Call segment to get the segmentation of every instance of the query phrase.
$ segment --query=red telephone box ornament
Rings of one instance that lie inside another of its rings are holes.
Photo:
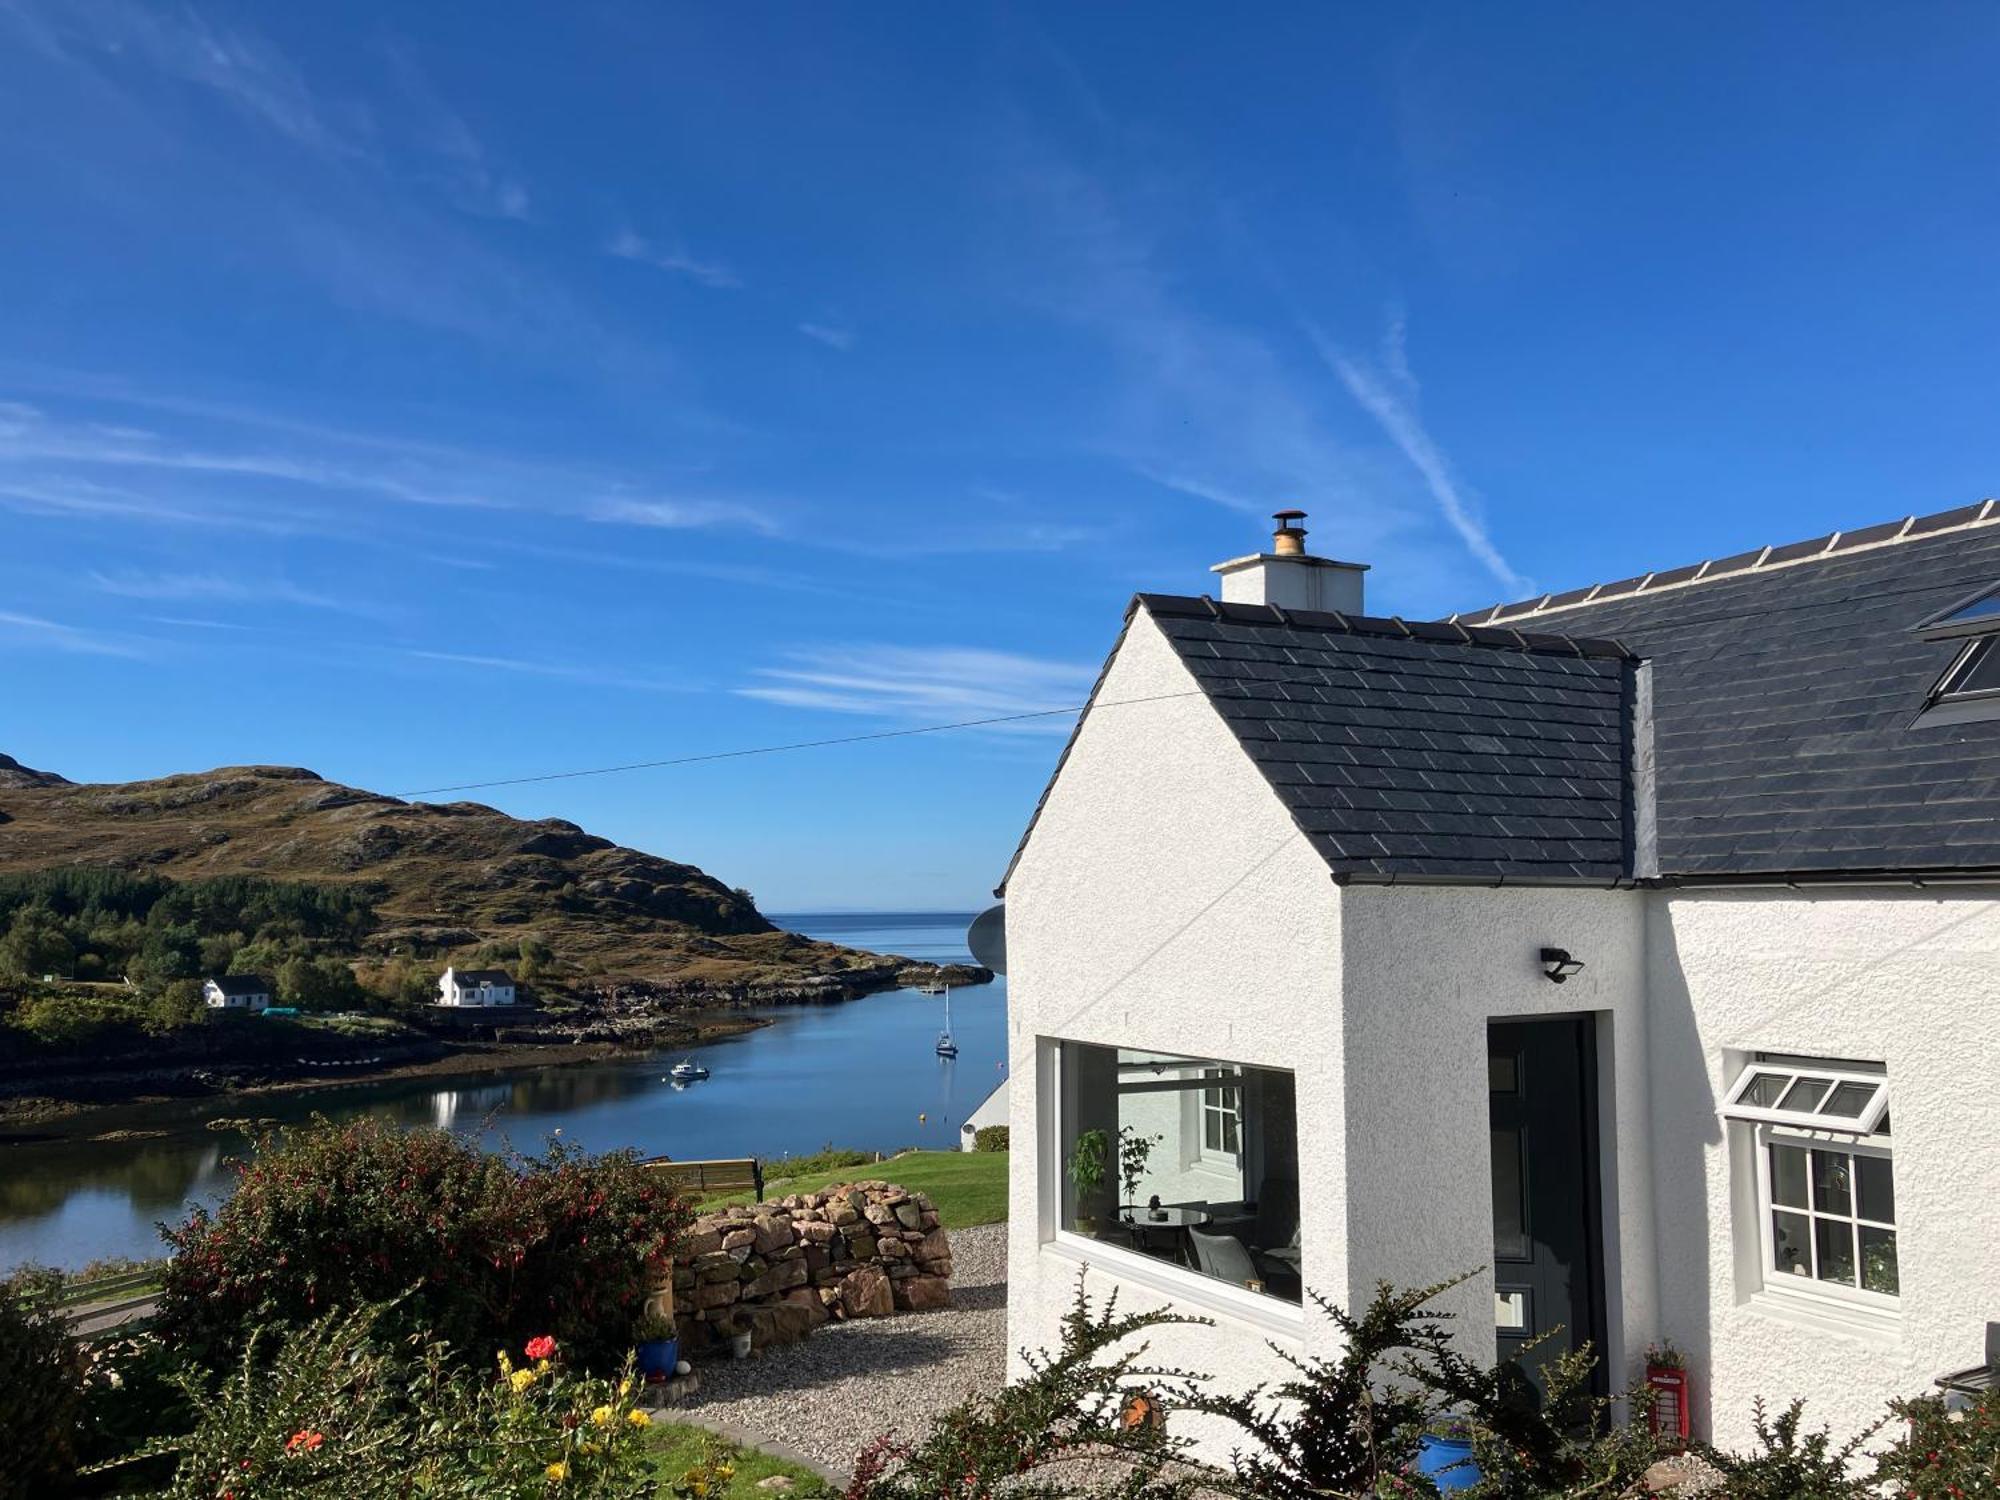
[[[1647,1349],[1646,1381],[1652,1396],[1650,1416],[1651,1431],[1657,1437],[1685,1445],[1691,1434],[1688,1374],[1684,1356],[1669,1343]]]

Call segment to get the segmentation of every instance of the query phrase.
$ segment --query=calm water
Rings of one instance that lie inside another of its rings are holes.
[[[440,1125],[532,1151],[553,1131],[596,1151],[629,1147],[686,1158],[807,1153],[827,1144],[887,1150],[910,1145],[955,1148],[960,1124],[1000,1080],[1005,1053],[1004,980],[952,994],[953,1030],[962,1052],[954,1062],[936,1057],[932,1048],[942,1019],[940,999],[905,989],[833,1006],[772,1009],[773,1025],[699,1049],[712,1078],[677,1090],[663,1076],[679,1052],[605,1063],[487,1075],[456,1085],[432,1078],[93,1113],[82,1128],[92,1134],[119,1129],[169,1132],[162,1138],[125,1142],[61,1141],[0,1147],[0,1269],[25,1260],[71,1268],[108,1255],[150,1256],[160,1253],[155,1224],[226,1191],[229,1159],[245,1150],[242,1135],[207,1130],[211,1117],[240,1114],[294,1121],[315,1112],[342,1119],[370,1114],[408,1124]],[[851,946],[936,961],[970,961],[963,939],[972,914],[787,915],[773,919],[788,928]]]

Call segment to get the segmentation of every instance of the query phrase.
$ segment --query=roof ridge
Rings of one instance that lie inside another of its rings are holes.
[[[1502,621],[1512,622],[1620,598],[1684,588],[1722,578],[1764,572],[1887,547],[1948,532],[2000,522],[2000,499],[1988,498],[1968,505],[1922,517],[1916,516],[1778,546],[1766,546],[1730,556],[1539,597],[1448,615],[1444,623],[1489,628]]]
[[[1574,656],[1631,659],[1634,655],[1617,640],[1477,625],[1454,618],[1446,622],[1408,621],[1399,616],[1382,617],[1218,601],[1207,595],[1191,596],[1141,592],[1134,595],[1130,611],[1143,606],[1152,614],[1321,631],[1338,634],[1378,636],[1401,640],[1422,640],[1448,645],[1470,645],[1529,652],[1556,652]]]

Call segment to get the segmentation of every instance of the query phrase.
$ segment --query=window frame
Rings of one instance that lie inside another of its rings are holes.
[[[1987,654],[2000,649],[2000,634],[1990,624],[1986,630],[1970,639],[1933,686],[1927,700],[1927,705],[1989,701],[2000,698],[2000,687],[1969,689],[1958,689],[1953,684],[1971,673]]]
[[[1108,1242],[1079,1235],[1063,1226],[1066,1183],[1063,1165],[1064,1044],[1119,1048],[1123,1044],[1088,1041],[1082,1038],[1044,1035],[1037,1037],[1037,1225],[1041,1253],[1145,1287],[1205,1315],[1236,1321],[1290,1341],[1302,1341],[1307,1324],[1305,1298],[1296,1304],[1267,1293],[1254,1292],[1200,1272]],[[1277,1073],[1290,1070],[1237,1060],[1189,1058],[1190,1063],[1219,1063],[1238,1072],[1253,1066]]]
[[[1916,633],[1928,640],[1962,639],[2000,632],[2000,611],[1966,620],[1954,619],[1961,613],[2000,594],[2000,582],[1984,586],[1924,620],[1914,627]]]
[[[1886,1073],[1861,1071],[1852,1067],[1816,1066],[1804,1059],[1768,1060],[1753,1056],[1743,1067],[1725,1097],[1721,1110],[1724,1117],[1754,1124],[1785,1126],[1808,1133],[1826,1133],[1864,1139],[1876,1135],[1891,1106]],[[1822,1104],[1843,1084],[1870,1087],[1874,1095],[1858,1116],[1827,1115],[1816,1111],[1742,1103],[1753,1082],[1762,1075],[1786,1078],[1783,1093],[1788,1093],[1803,1079],[1827,1079],[1832,1085],[1817,1103]]]
[[[1242,1169],[1244,1132],[1241,1066],[1233,1074],[1223,1065],[1209,1067],[1205,1061],[1199,1072],[1201,1085],[1196,1094],[1199,1129],[1196,1134],[1196,1165],[1228,1169],[1240,1175]],[[1233,1152],[1220,1143],[1227,1139],[1228,1125],[1233,1122],[1238,1146]],[[1211,1149],[1208,1144],[1208,1128],[1212,1115],[1216,1121],[1218,1145]],[[1230,1102],[1221,1102],[1220,1096],[1234,1096]],[[1218,1095],[1218,1102],[1210,1104],[1210,1094]]]
[[[1772,1188],[1772,1145],[1828,1150],[1851,1156],[1869,1156],[1888,1161],[1893,1175],[1894,1153],[1890,1137],[1878,1135],[1859,1137],[1851,1133],[1801,1129],[1763,1121],[1754,1125],[1752,1136],[1756,1159],[1756,1188],[1761,1294],[1799,1303],[1808,1307],[1832,1304],[1894,1318],[1901,1315],[1902,1229],[1898,1224],[1860,1217],[1857,1192],[1853,1211],[1844,1216],[1776,1203]],[[1812,1224],[1822,1218],[1846,1222],[1856,1230],[1857,1283],[1853,1285],[1821,1279],[1816,1272],[1805,1277],[1785,1273],[1776,1264],[1774,1213],[1795,1212]],[[1884,1228],[1897,1235],[1898,1294],[1870,1290],[1860,1283],[1858,1226]]]

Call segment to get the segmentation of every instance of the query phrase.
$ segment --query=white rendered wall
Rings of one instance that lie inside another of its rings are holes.
[[[1644,905],[1632,891],[1351,885],[1342,894],[1343,984],[1350,1132],[1347,1148],[1348,1302],[1364,1302],[1379,1279],[1414,1288],[1477,1269],[1477,1276],[1434,1304],[1457,1314],[1459,1332],[1482,1361],[1494,1358],[1493,1241],[1487,1022],[1586,1012],[1597,1016],[1608,1350],[1604,1351],[1613,1390],[1626,1387],[1651,1332],[1655,1298],[1644,1006]],[[1548,980],[1538,962],[1544,945],[1568,949],[1586,968],[1560,986]]]
[[[2000,1053],[2000,891],[1986,888],[1950,894],[1877,890],[1818,895],[1793,891],[1654,894],[1648,958],[1661,1293],[1660,1330],[1688,1350],[1709,1378],[1695,1382],[1695,1411],[1725,1447],[1748,1443],[1750,1400],[1760,1394],[1779,1410],[1795,1396],[1807,1399],[1809,1422],[1831,1425],[1841,1440],[1880,1417],[1889,1398],[1922,1393],[1938,1374],[1982,1362],[1984,1323],[2000,1319],[2000,1143],[1995,1136]],[[1733,1168],[1717,1106],[1744,1054],[1759,1050],[1883,1062],[1890,1079],[1902,1316],[1885,1336],[1844,1334],[1797,1320],[1753,1295],[1756,1263],[1738,1266],[1738,1236],[1754,1239],[1743,1167]]]
[[[1030,1346],[1053,1346],[1082,1261],[1045,1241],[1054,1227],[1038,1183],[1044,1125],[1053,1128],[1051,1088],[1039,1064],[1038,1038],[1060,1038],[1296,1070],[1306,1285],[1344,1287],[1346,1230],[1334,1186],[1344,1178],[1338,988],[1339,898],[1329,874],[1144,611],[1136,614],[1007,888],[1012,1172],[1009,1256],[1009,1346]],[[1221,1314],[1214,1329],[1159,1330],[1150,1338],[1155,1359],[1212,1373],[1223,1389],[1242,1390],[1283,1373],[1266,1344],[1273,1330],[1250,1319]],[[1094,1294],[1119,1286],[1121,1308],[1206,1307],[1103,1273],[1089,1274]],[[1331,1327],[1300,1313],[1294,1325],[1317,1343]],[[1190,695],[1121,707],[1120,700]]]

